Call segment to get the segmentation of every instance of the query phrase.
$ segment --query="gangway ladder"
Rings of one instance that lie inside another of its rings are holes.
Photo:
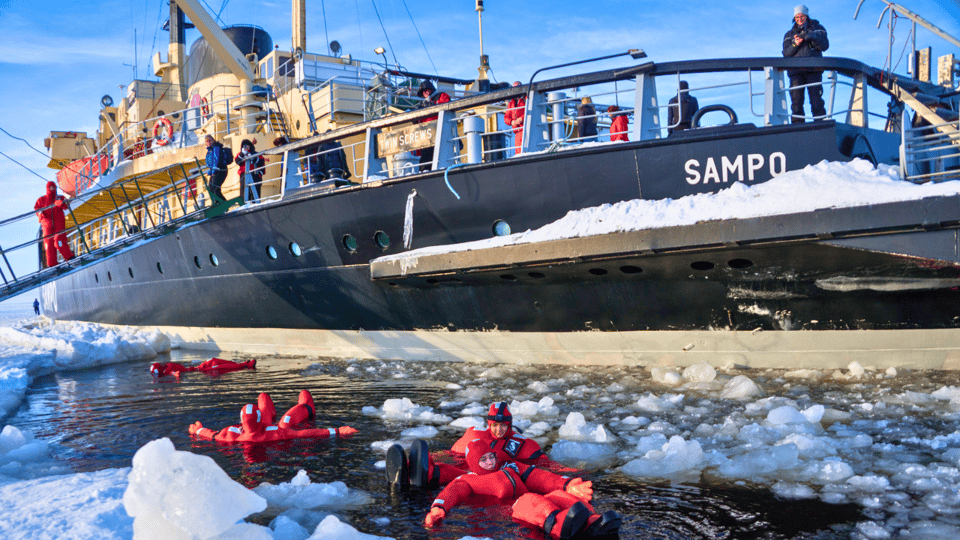
[[[930,181],[939,182],[951,180],[960,180],[960,122],[956,119],[944,118],[938,110],[927,105],[915,94],[892,78],[883,84],[893,96],[913,109],[926,126],[912,127],[907,114],[902,119],[900,158],[901,175],[907,180],[917,183],[924,183]]]
[[[267,115],[267,121],[264,125],[264,129],[274,133],[280,133],[289,141],[291,137],[289,130],[286,124],[280,104],[276,94],[272,94],[274,107],[267,107],[265,111]]]

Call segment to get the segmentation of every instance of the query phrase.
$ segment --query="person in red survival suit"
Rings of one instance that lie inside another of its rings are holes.
[[[255,359],[244,362],[235,362],[216,358],[212,358],[196,366],[185,366],[176,362],[158,363],[151,364],[150,369],[150,373],[155,377],[174,376],[178,378],[182,372],[192,372],[199,371],[209,373],[222,373],[246,369],[255,369],[256,363]]]
[[[525,115],[526,95],[521,97],[510,99],[507,104],[507,108],[504,112],[504,122],[512,128],[515,135],[515,154],[521,153]],[[511,86],[518,87],[522,83],[515,81]]]
[[[462,456],[469,442],[478,439],[485,441],[502,454],[502,459],[562,472],[570,472],[575,470],[553,461],[544,453],[538,443],[515,432],[512,423],[512,415],[505,401],[491,403],[487,417],[487,429],[478,430],[471,427],[451,448],[451,454]],[[400,445],[396,444],[388,449],[386,459],[386,470],[388,482],[392,484],[437,488],[448,483],[465,471],[465,464],[461,467],[447,463],[437,462],[429,453],[426,443],[420,440],[414,440],[410,448],[409,460]]]
[[[276,425],[283,428],[301,429],[306,424],[315,420],[315,408],[314,401],[311,394],[308,390],[302,390],[298,397],[298,403],[285,412],[280,418]],[[271,397],[265,393],[261,393],[258,397],[258,408],[262,414],[262,421],[268,425],[273,425],[275,420],[275,407]]]
[[[446,92],[438,91],[431,81],[425,80],[419,85],[418,92],[418,96],[424,99],[417,106],[418,109],[431,107],[437,105],[450,102],[451,98]],[[420,156],[419,165],[421,172],[431,170],[433,161],[434,148],[431,146],[418,150]],[[435,115],[420,119],[419,123],[425,123],[437,120],[439,116]]]
[[[44,250],[47,268],[58,265],[56,253],[58,249],[65,262],[75,257],[69,246],[66,235],[62,232],[65,228],[64,209],[69,207],[65,197],[57,194],[57,184],[51,180],[46,187],[46,194],[37,199],[35,206],[35,210],[40,222],[44,239]]]
[[[339,428],[319,429],[304,429],[300,430],[269,425],[263,422],[262,414],[259,408],[252,404],[247,404],[240,410],[241,426],[232,426],[216,431],[203,427],[200,421],[190,424],[188,431],[191,435],[204,440],[212,440],[223,443],[258,443],[280,441],[301,438],[314,438],[325,439],[333,437],[343,437],[354,434],[357,430],[349,426],[343,426]]]
[[[502,462],[497,451],[491,448],[489,442],[475,440],[468,443],[465,458],[471,471],[453,480],[435,499],[424,523],[429,528],[439,524],[454,507],[463,504],[482,506],[513,501],[513,518],[523,524],[543,529],[552,539],[587,538],[612,535],[618,532],[621,522],[620,517],[613,510],[598,515],[589,503],[593,496],[592,482],[558,475],[529,465]]]

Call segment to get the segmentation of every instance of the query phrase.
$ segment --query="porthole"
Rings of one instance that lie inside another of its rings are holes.
[[[690,264],[691,268],[695,270],[702,271],[707,271],[713,269],[716,265],[714,263],[707,261],[697,261]]]
[[[294,257],[300,257],[303,253],[299,245],[295,242],[291,242],[289,245],[289,249],[291,253]]]
[[[160,262],[157,262],[156,267],[157,265],[157,269],[160,274],[163,274],[163,270],[162,266]]]
[[[605,275],[609,272],[608,271],[602,268],[592,268],[587,271],[593,275],[600,276]]]
[[[112,275],[110,271],[107,272],[108,281],[112,281]]]
[[[504,274],[499,276],[501,280],[509,281],[513,281],[517,280],[516,276],[509,274]]]
[[[636,266],[628,265],[620,267],[620,271],[625,274],[637,274],[642,272],[642,269]]]
[[[180,115],[180,113],[179,112],[175,112],[170,115],[175,119],[179,119]]]
[[[377,246],[382,250],[388,249],[390,245],[390,241],[389,236],[385,232],[381,231],[377,231],[374,236],[374,240]]]
[[[730,260],[727,264],[732,268],[737,269],[744,269],[753,266],[753,262],[749,260],[740,258]]]
[[[166,116],[165,115],[166,113],[162,110],[158,110],[157,112],[157,116],[160,117]]]
[[[199,269],[203,268],[202,267],[202,266],[199,256],[195,256],[194,259],[195,266]]]
[[[267,246],[266,251],[267,256],[272,260],[276,260],[278,257],[278,253],[274,247],[272,246]]]
[[[301,125],[301,123],[299,119],[298,118],[295,125],[297,130],[299,130]]]
[[[219,262],[217,257],[216,256],[216,255],[211,253],[209,256],[210,263],[214,266],[218,266]]]
[[[133,272],[132,267],[128,267],[128,273],[131,279],[132,278],[134,277],[134,273]]]
[[[546,277],[545,274],[538,272],[530,272],[529,271],[528,276],[535,279],[542,279]]]
[[[348,252],[352,253],[356,252],[358,248],[358,244],[355,238],[351,235],[348,234],[344,236],[342,241],[345,248]]]
[[[508,223],[502,220],[496,220],[493,225],[492,231],[495,236],[506,236],[511,234],[511,229]]]

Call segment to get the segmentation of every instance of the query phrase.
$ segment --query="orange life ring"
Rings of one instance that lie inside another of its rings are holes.
[[[153,135],[155,143],[160,146],[166,145],[172,140],[173,128],[171,121],[165,117],[161,117],[156,122],[153,128]]]

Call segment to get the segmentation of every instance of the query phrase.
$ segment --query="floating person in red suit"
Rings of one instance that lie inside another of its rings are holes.
[[[51,180],[46,187],[46,194],[37,199],[35,206],[35,210],[40,222],[43,236],[43,244],[46,267],[53,267],[58,264],[57,255],[58,249],[65,262],[73,259],[75,255],[70,248],[66,234],[64,233],[65,223],[64,209],[69,207],[65,197],[57,194],[57,184]]]
[[[468,443],[478,439],[487,443],[501,454],[503,460],[536,466],[559,472],[569,472],[576,471],[549,459],[536,441],[527,438],[514,431],[512,423],[512,415],[505,401],[491,403],[486,419],[489,426],[485,429],[468,428],[466,432],[452,447],[450,453],[457,457],[461,457],[465,454]],[[434,457],[430,455],[426,443],[418,439],[411,443],[409,461],[400,444],[395,444],[388,449],[386,459],[386,470],[388,482],[392,484],[437,488],[448,483],[466,471],[466,464],[462,462],[457,465],[435,461]]]
[[[514,500],[512,514],[515,521],[543,530],[554,540],[577,539],[609,536],[618,533],[621,523],[620,517],[613,510],[598,515],[589,502],[593,496],[592,482],[558,475],[533,466],[510,462],[504,463],[499,452],[491,448],[488,442],[477,440],[468,443],[465,458],[471,472],[459,476],[443,489],[433,502],[424,522],[428,528],[440,523],[454,507],[464,504],[479,506],[508,503]]]
[[[188,430],[191,435],[201,439],[212,440],[223,443],[258,443],[289,440],[300,438],[317,438],[322,439],[342,437],[354,434],[357,430],[349,426],[325,429],[292,429],[288,427],[272,426],[264,422],[261,410],[253,404],[247,404],[241,409],[240,418],[242,423],[238,426],[232,426],[216,431],[203,427],[199,421],[190,425]]]
[[[149,372],[155,377],[174,376],[178,378],[182,372],[194,372],[198,371],[210,374],[216,374],[223,373],[245,369],[256,369],[256,359],[243,362],[237,362],[216,358],[213,358],[195,366],[185,366],[176,362],[158,363],[151,364]]]

